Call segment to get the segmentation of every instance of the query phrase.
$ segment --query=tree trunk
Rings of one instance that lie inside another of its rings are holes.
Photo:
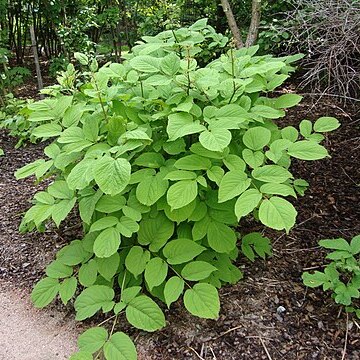
[[[257,39],[258,35],[260,22],[261,14],[261,0],[252,0],[252,11],[251,22],[245,45],[247,47],[254,45]]]
[[[43,85],[41,72],[39,62],[38,55],[38,51],[36,41],[35,33],[33,23],[30,27],[30,31],[32,46],[36,71],[37,76],[38,86],[39,91],[43,89]],[[41,93],[40,97],[41,99],[45,97]]]
[[[233,36],[236,48],[240,48],[244,46],[244,44],[241,37],[240,31],[236,23],[236,21],[229,2],[228,0],[221,0],[221,4],[223,8],[225,14],[231,31]]]

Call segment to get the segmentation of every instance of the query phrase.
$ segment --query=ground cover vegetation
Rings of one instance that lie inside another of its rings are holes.
[[[110,63],[98,68],[98,62],[81,53],[74,55],[87,70],[75,77],[72,65],[59,79],[60,83],[44,90],[48,98],[28,105],[28,121],[36,124],[31,135],[43,139],[56,138],[44,150],[46,157],[29,164],[15,172],[18,179],[34,175],[39,181],[51,176],[55,179],[45,190],[37,193],[21,224],[21,231],[43,229],[47,220],[53,220],[58,227],[77,203],[84,228],[84,237],[73,241],[58,252],[56,258],[46,269],[47,276],[35,286],[31,297],[37,307],[45,307],[58,295],[65,304],[75,296],[76,319],[83,320],[101,311],[115,315],[114,324],[124,314],[129,324],[146,331],[154,331],[166,326],[164,314],[154,299],[164,302],[168,307],[182,295],[185,308],[194,316],[215,319],[219,316],[220,304],[217,289],[226,283],[235,284],[243,274],[233,263],[239,255],[254,260],[255,254],[262,257],[271,254],[270,241],[258,233],[247,234],[242,238],[240,254],[237,246],[238,234],[235,227],[239,219],[250,214],[270,228],[289,231],[296,221],[296,208],[284,197],[302,195],[309,184],[303,179],[295,179],[290,171],[291,157],[303,160],[319,160],[330,155],[320,143],[324,138],[323,134],[341,126],[335,118],[321,117],[313,124],[306,119],[301,122],[299,131],[291,126],[280,129],[275,120],[285,116],[284,109],[297,105],[302,98],[295,94],[285,94],[276,98],[265,96],[283,83],[294,69],[292,65],[300,56],[275,58],[269,55],[256,56],[257,46],[238,50],[231,49],[203,67],[197,64],[196,57],[201,56],[202,45],[210,37],[216,47],[222,45],[222,36],[214,33],[202,19],[190,27],[146,37],[132,49],[122,64]],[[91,358],[103,353],[106,359],[126,358],[136,359],[136,350],[129,337],[121,331],[108,333],[102,326],[88,329],[79,339],[80,352],[72,358]]]

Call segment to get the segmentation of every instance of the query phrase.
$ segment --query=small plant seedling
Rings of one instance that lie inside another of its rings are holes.
[[[331,262],[327,264],[324,271],[316,271],[312,274],[308,272],[303,273],[302,278],[305,285],[312,288],[318,287],[322,286],[323,291],[332,291],[332,297],[336,303],[345,306],[346,311],[355,313],[358,318],[360,318],[360,309],[355,303],[360,296],[360,235],[356,235],[349,244],[344,238],[322,240],[318,243],[323,247],[327,249],[334,250],[325,257]]]

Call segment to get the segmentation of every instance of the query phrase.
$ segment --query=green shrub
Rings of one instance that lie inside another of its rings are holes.
[[[300,133],[291,125],[280,129],[275,122],[286,114],[284,109],[295,106],[302,98],[292,93],[269,99],[266,95],[284,82],[294,69],[291,65],[299,56],[276,58],[269,56],[256,56],[257,47],[229,51],[204,67],[199,67],[194,57],[201,54],[206,39],[197,28],[203,28],[201,21],[190,28],[164,32],[155,37],[145,37],[143,43],[135,46],[123,64],[107,64],[99,69],[95,60],[89,61],[86,55],[76,54],[77,59],[90,69],[80,77],[73,74],[70,86],[65,73],[61,78],[61,84],[47,91],[55,96],[29,105],[29,121],[39,124],[32,133],[37,138],[55,138],[45,149],[46,159],[40,159],[16,171],[17,179],[35,175],[38,180],[51,176],[55,179],[46,190],[37,193],[21,224],[21,230],[43,229],[45,221],[52,220],[58,227],[74,207],[78,207],[84,230],[84,237],[73,241],[58,252],[54,261],[46,269],[46,277],[35,286],[31,297],[37,307],[44,307],[59,295],[64,304],[75,298],[76,320],[85,320],[99,311],[115,314],[115,323],[120,314],[125,314],[128,322],[137,328],[152,332],[165,326],[165,316],[153,298],[157,298],[169,307],[183,294],[184,305],[191,314],[202,318],[217,319],[220,305],[217,289],[226,283],[235,284],[243,275],[233,263],[239,256],[237,241],[240,235],[236,229],[239,219],[251,214],[265,225],[274,229],[290,231],[296,220],[296,209],[285,197],[302,195],[308,184],[304,180],[296,179],[289,170],[292,157],[304,160],[315,160],[327,157],[329,152],[319,143],[325,138],[321,133],[335,129],[340,125],[335,118],[321,118],[313,125],[305,119],[301,124]],[[89,359],[103,351],[106,359],[136,358],[135,347],[123,332],[109,333],[101,326],[85,331],[79,340],[80,352],[71,359]],[[242,238],[241,253],[253,262],[255,254],[263,258],[271,252],[270,241],[256,232]]]
[[[319,241],[319,245],[326,249],[335,250],[325,257],[331,262],[326,265],[324,272],[316,271],[312,274],[308,272],[304,272],[302,276],[303,281],[306,286],[313,288],[322,286],[323,291],[332,291],[332,297],[336,303],[345,306],[346,311],[351,312],[355,312],[356,316],[360,319],[360,308],[355,303],[356,299],[360,298],[360,246],[360,235],[353,238],[349,244],[344,238],[324,240]]]

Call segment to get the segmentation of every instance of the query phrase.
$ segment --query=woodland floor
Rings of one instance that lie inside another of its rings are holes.
[[[307,180],[311,185],[304,197],[293,202],[299,213],[296,226],[289,235],[269,230],[264,232],[272,241],[274,255],[266,261],[258,260],[252,265],[241,257],[238,264],[244,272],[244,279],[236,285],[223,288],[220,293],[222,306],[220,318],[216,321],[197,319],[188,314],[180,302],[173,305],[171,311],[165,310],[169,326],[153,334],[136,331],[124,325],[125,321],[119,321],[120,327],[133,336],[138,347],[140,359],[147,360],[193,359],[220,360],[261,359],[273,360],[322,359],[360,359],[360,321],[352,316],[348,316],[335,305],[329,295],[319,290],[307,289],[302,285],[301,274],[304,269],[322,269],[324,254],[318,246],[319,239],[343,237],[349,239],[360,232],[360,156],[360,121],[349,107],[344,110],[331,98],[323,98],[316,103],[313,97],[306,96],[301,105],[290,111],[280,125],[297,125],[304,118],[313,120],[321,115],[336,116],[342,121],[342,127],[326,138],[326,145],[333,158],[315,162],[294,162],[293,169],[296,176]],[[59,229],[49,227],[44,234],[33,233],[19,234],[17,229],[23,213],[30,205],[29,201],[39,187],[30,179],[17,182],[12,174],[16,169],[42,156],[43,144],[29,145],[19,150],[13,149],[16,142],[3,131],[0,134],[0,146],[5,152],[5,157],[0,157],[0,284],[8,284],[27,293],[34,283],[44,275],[44,268],[53,258],[55,251],[79,234],[80,227],[75,216]],[[54,326],[59,328],[67,324],[70,333],[76,334],[78,330],[74,325],[72,305],[65,307],[58,303],[50,307],[50,312],[56,311],[58,321]],[[264,231],[259,224],[245,220],[239,225],[239,231],[245,234],[252,231]],[[41,357],[6,357],[0,345],[0,360],[39,360]],[[21,321],[15,313],[8,321],[16,322]],[[10,306],[9,302],[2,303],[0,298],[0,308]],[[40,313],[36,313],[39,321],[45,321]],[[278,312],[280,306],[285,307],[285,312]],[[345,342],[347,354],[343,357]],[[31,336],[28,331],[22,337]],[[63,346],[59,338],[59,350]],[[5,316],[2,310],[0,320]],[[52,360],[58,357],[43,358]]]

